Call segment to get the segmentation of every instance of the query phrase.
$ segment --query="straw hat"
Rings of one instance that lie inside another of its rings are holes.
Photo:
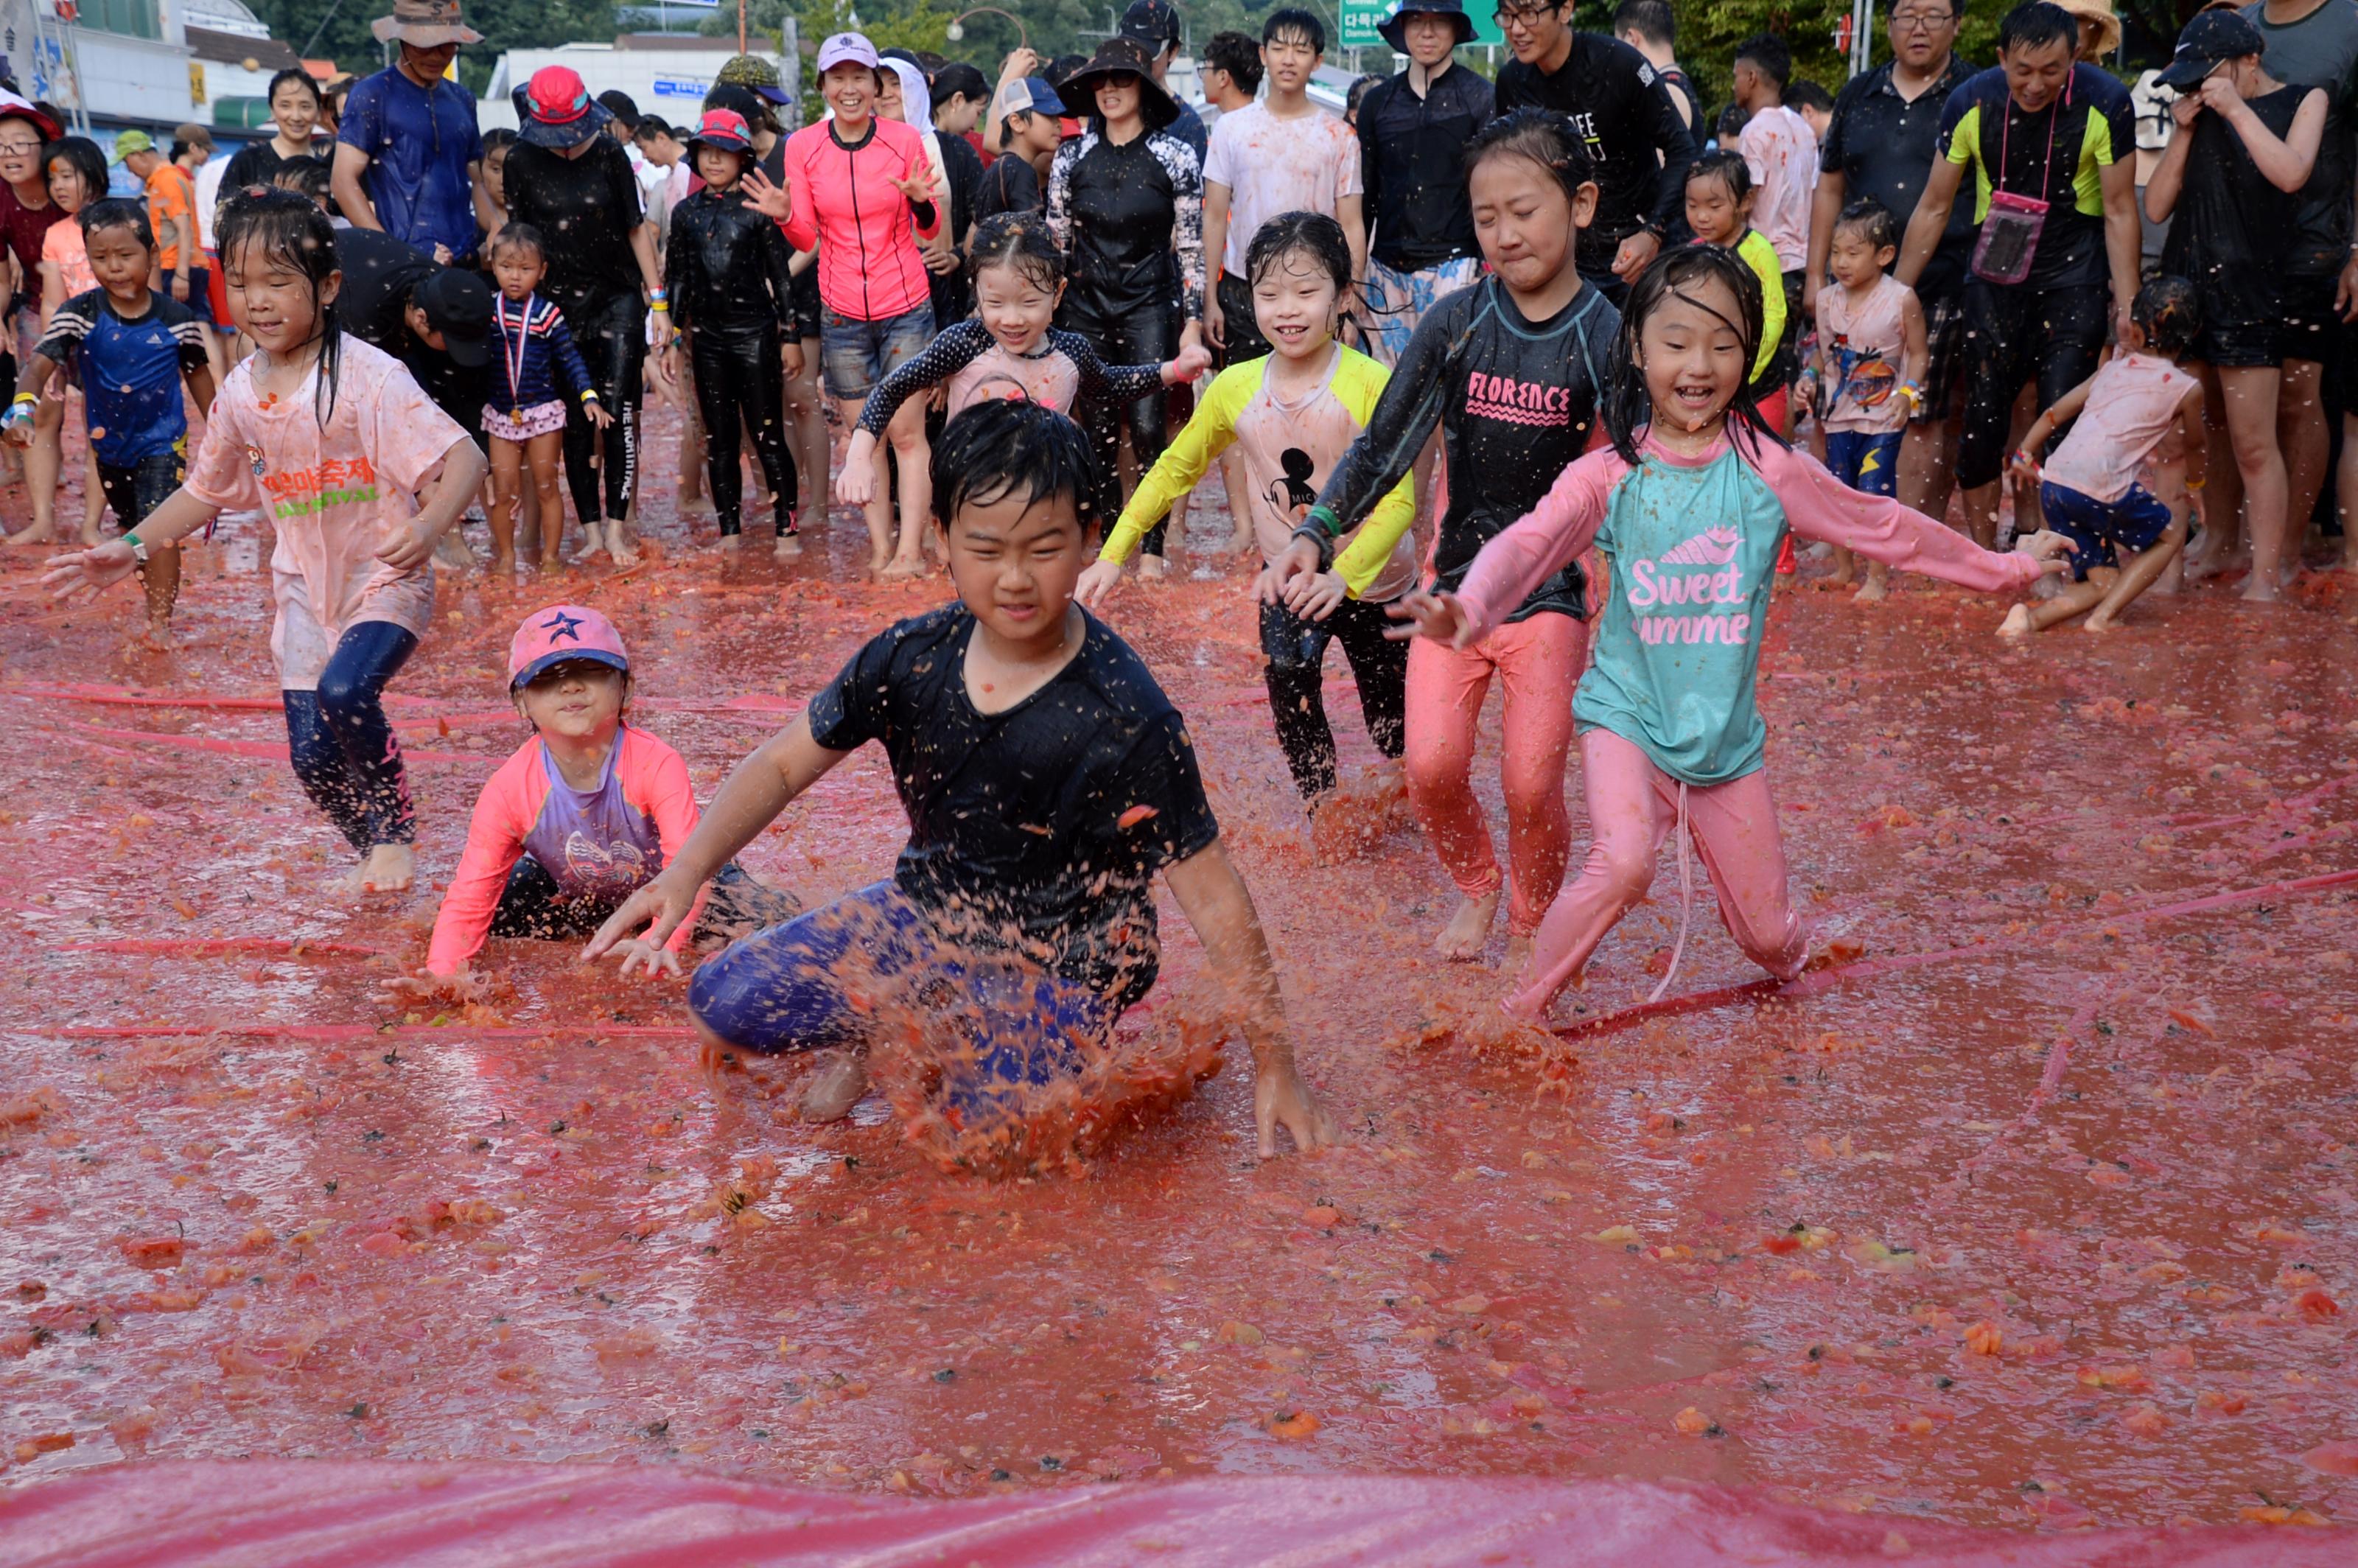
[[[2118,49],[2122,38],[2122,28],[2112,0],[2054,0],[2058,5],[2073,17],[2081,31],[2081,55],[2090,59],[2109,55]]]
[[[395,0],[393,14],[372,22],[372,32],[380,43],[397,38],[419,49],[430,49],[451,43],[469,45],[482,42],[482,35],[462,25],[459,0]]]

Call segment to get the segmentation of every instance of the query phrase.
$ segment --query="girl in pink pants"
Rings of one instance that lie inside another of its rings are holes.
[[[1580,876],[1551,905],[1507,1011],[1534,1021],[1577,979],[1604,935],[1648,892],[1663,838],[1678,833],[1682,891],[1691,890],[1686,838],[1700,854],[1729,930],[1747,954],[1782,980],[1799,974],[1806,958],[1806,934],[1788,898],[1786,867],[1764,769],[1765,730],[1753,694],[1774,565],[1789,529],[1889,565],[1990,591],[2013,592],[2061,564],[2061,536],[2040,532],[2006,555],[1989,551],[1887,499],[1848,491],[1814,460],[1786,446],[1760,418],[1744,383],[1763,328],[1759,284],[1732,251],[1704,245],[1662,255],[1635,285],[1606,376],[1603,419],[1613,444],[1573,461],[1533,510],[1485,546],[1455,592],[1413,594],[1398,611],[1420,634],[1464,650],[1483,643],[1535,585],[1593,546],[1612,564],[1592,662],[1571,708],[1579,730],[1594,842]],[[1682,897],[1679,943],[1656,997],[1674,975],[1688,924]]]

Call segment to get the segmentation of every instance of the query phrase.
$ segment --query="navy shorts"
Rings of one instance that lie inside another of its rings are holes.
[[[1904,433],[1900,431],[1878,432],[1853,430],[1826,431],[1827,469],[1842,482],[1861,493],[1890,498],[1897,495],[1898,458]]]
[[[2091,567],[2117,567],[2116,546],[2139,553],[2154,546],[2172,522],[2169,507],[2141,485],[2134,485],[2116,502],[2104,503],[2068,487],[2042,480],[2039,498],[2047,527],[2067,536],[2077,548],[2071,559],[2073,579],[2084,581]]]
[[[966,1043],[959,1081],[943,1084],[944,1098],[968,1107],[1005,1086],[1042,1086],[1076,1074],[1083,1065],[1076,1043],[1107,1040],[1121,1011],[1118,1000],[1032,966],[981,957],[942,938],[925,913],[886,881],[737,942],[695,972],[689,991],[690,1009],[703,1026],[733,1046],[764,1054],[827,1048],[865,1048],[922,1019],[928,1033]]]
[[[183,303],[198,320],[210,324],[213,322],[209,269],[202,267],[188,268],[186,273],[189,282],[189,297]],[[172,284],[177,275],[176,269],[162,269],[165,295],[169,297]]]

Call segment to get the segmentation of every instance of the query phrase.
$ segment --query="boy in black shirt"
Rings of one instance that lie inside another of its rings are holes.
[[[1184,723],[1137,654],[1072,600],[1097,528],[1086,511],[1096,472],[1086,436],[1067,417],[1031,402],[988,400],[952,418],[934,451],[934,507],[961,602],[894,625],[863,647],[796,721],[737,768],[671,864],[605,924],[585,954],[677,971],[664,941],[692,909],[703,882],[824,774],[870,739],[884,744],[912,829],[891,880],[739,943],[696,972],[689,1001],[708,1065],[736,1054],[833,1049],[803,1102],[813,1120],[840,1118],[865,1089],[865,1053],[892,1047],[892,1016],[965,1022],[974,1037],[972,1070],[941,1091],[960,1110],[1007,1085],[1052,1083],[1080,1068],[1076,1045],[1105,1041],[1120,1013],[1152,988],[1160,964],[1152,879],[1161,870],[1239,1007],[1258,1072],[1255,1099],[1260,1153],[1272,1157],[1281,1121],[1305,1150],[1333,1136],[1295,1067],[1271,962],[1247,890],[1221,846]]]

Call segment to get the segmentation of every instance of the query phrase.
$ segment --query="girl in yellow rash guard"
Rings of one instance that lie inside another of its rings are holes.
[[[1257,323],[1275,351],[1232,366],[1215,380],[1189,424],[1147,473],[1078,588],[1077,598],[1093,609],[1111,589],[1142,537],[1234,441],[1245,459],[1256,539],[1265,565],[1284,551],[1294,529],[1374,409],[1390,373],[1375,362],[1335,340],[1337,312],[1350,278],[1349,253],[1342,230],[1332,217],[1293,211],[1264,223],[1247,255]],[[1408,532],[1414,514],[1412,481],[1404,476],[1336,555],[1333,567],[1285,602],[1267,569],[1257,586],[1266,680],[1278,737],[1298,787],[1314,811],[1336,783],[1336,743],[1323,706],[1321,669],[1329,640],[1340,640],[1352,669],[1371,739],[1383,756],[1396,762],[1404,749],[1406,643],[1387,640],[1385,606],[1415,585],[1416,565]]]

